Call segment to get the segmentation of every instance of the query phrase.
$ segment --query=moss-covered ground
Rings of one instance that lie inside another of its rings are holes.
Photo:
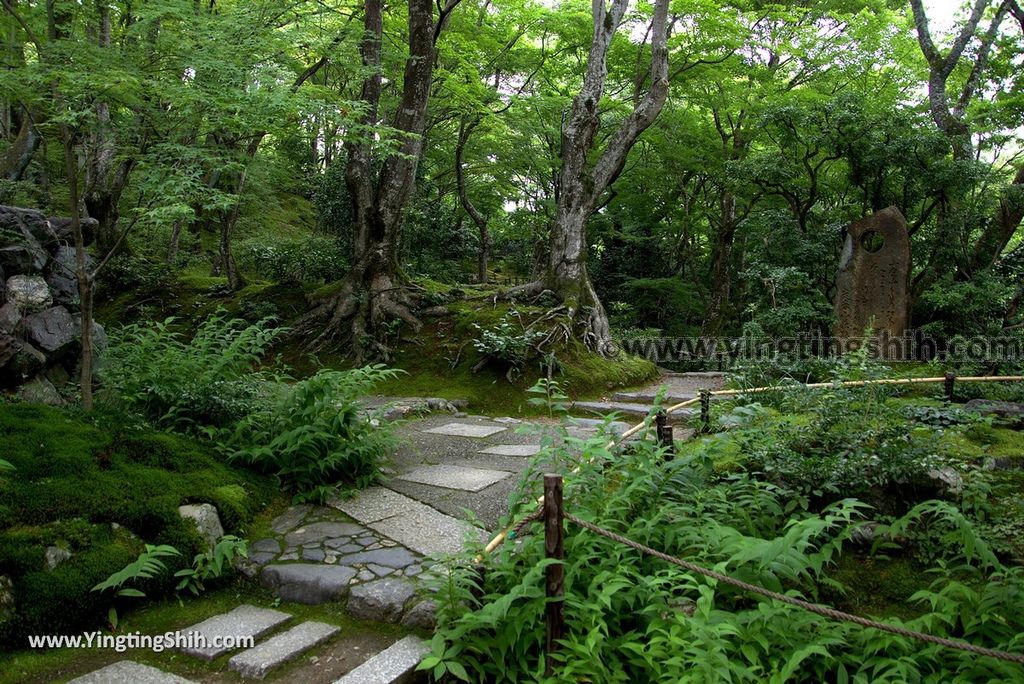
[[[66,411],[37,405],[0,403],[0,440],[4,445],[4,458],[16,468],[0,478],[0,573],[14,580],[15,616],[2,622],[0,643],[31,633],[51,632],[66,633],[102,622],[111,598],[89,589],[135,558],[142,549],[142,541],[175,546],[183,556],[168,563],[175,568],[189,561],[200,545],[194,526],[179,516],[178,506],[194,502],[213,502],[227,531],[245,537],[249,522],[277,496],[276,486],[267,478],[228,465],[207,446],[185,437],[158,432],[125,422],[123,418],[100,412],[87,420]],[[70,559],[47,571],[43,555],[49,545],[71,551]],[[170,580],[146,582],[141,588],[155,596],[168,591]]]

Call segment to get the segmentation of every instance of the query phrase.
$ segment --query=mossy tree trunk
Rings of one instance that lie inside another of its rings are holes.
[[[414,189],[417,166],[423,150],[423,140],[435,58],[435,45],[448,17],[461,0],[446,0],[435,22],[432,2],[428,0],[410,0],[408,4],[408,31],[409,53],[404,70],[401,97],[392,127],[405,135],[397,150],[390,151],[376,171],[375,156],[380,150],[370,138],[355,140],[347,144],[346,184],[353,209],[353,266],[336,295],[320,305],[305,318],[299,329],[305,333],[314,333],[311,346],[339,346],[347,348],[358,362],[371,358],[389,358],[391,352],[383,342],[392,321],[399,320],[418,330],[421,325],[415,314],[416,297],[399,265],[403,213]],[[364,0],[364,37],[360,45],[360,54],[369,75],[363,80],[361,98],[366,107],[362,122],[367,128],[378,123],[382,87],[381,46],[383,31],[383,0]]]
[[[607,316],[588,275],[586,261],[587,253],[586,224],[598,207],[601,197],[622,171],[629,151],[640,135],[655,121],[667,98],[669,81],[668,76],[667,31],[668,0],[656,0],[651,35],[652,58],[649,70],[649,89],[643,97],[636,96],[634,109],[613,133],[593,165],[589,161],[600,126],[599,109],[607,76],[607,57],[613,39],[623,19],[628,6],[628,0],[614,0],[609,8],[603,0],[593,0],[593,34],[582,87],[575,97],[562,137],[561,168],[558,184],[556,220],[551,232],[547,270],[538,280],[510,291],[509,296],[538,294],[546,290],[553,292],[562,302],[568,315],[576,325],[576,333],[591,349],[604,353],[610,340],[610,328]]]

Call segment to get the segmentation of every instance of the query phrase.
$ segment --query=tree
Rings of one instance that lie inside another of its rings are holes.
[[[547,290],[558,296],[567,316],[579,325],[578,335],[589,347],[604,353],[610,338],[610,328],[606,312],[593,287],[586,266],[588,246],[585,225],[598,208],[602,196],[623,170],[628,153],[640,135],[655,121],[667,98],[669,86],[667,37],[669,0],[656,0],[651,30],[651,59],[648,77],[650,83],[647,93],[637,100],[632,112],[620,123],[593,164],[589,162],[601,124],[599,110],[608,73],[608,55],[613,39],[623,20],[628,4],[628,0],[614,0],[609,8],[603,0],[592,0],[593,33],[582,86],[575,97],[562,135],[561,164],[557,197],[556,219],[552,228],[547,269],[541,279],[510,291],[510,296],[535,295]]]
[[[364,0],[364,35],[359,50],[366,73],[360,98],[365,109],[361,123],[364,129],[346,144],[347,163],[345,177],[353,212],[353,244],[352,267],[337,293],[307,315],[301,329],[308,332],[326,322],[312,344],[341,344],[348,347],[357,361],[376,356],[389,359],[390,351],[383,342],[384,325],[397,318],[418,331],[422,324],[414,314],[415,297],[399,264],[403,212],[414,189],[417,166],[423,150],[423,140],[435,58],[435,46],[448,18],[461,0],[447,0],[435,21],[431,0],[411,0],[408,4],[408,53],[402,81],[402,91],[391,128],[401,137],[397,147],[384,149],[372,139],[372,129],[379,123],[382,88],[381,47],[383,32],[383,0]]]

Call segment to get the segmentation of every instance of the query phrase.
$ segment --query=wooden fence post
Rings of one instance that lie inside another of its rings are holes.
[[[956,376],[955,371],[949,371],[945,372],[945,380],[944,384],[946,399],[946,401],[952,403],[954,395],[954,388]]]
[[[656,438],[659,446],[667,448],[666,460],[671,460],[675,454],[675,449],[673,433],[673,426],[668,423],[667,413],[662,409],[657,414],[655,418],[656,428]]]
[[[700,415],[701,423],[700,432],[705,433],[710,432],[710,409],[711,391],[704,389],[700,389]]]
[[[553,676],[555,661],[552,655],[559,649],[557,641],[564,635],[563,592],[564,568],[562,562],[564,558],[563,493],[563,483],[561,474],[544,474],[545,557],[559,561],[546,567],[546,643],[545,647],[546,661],[546,676]]]

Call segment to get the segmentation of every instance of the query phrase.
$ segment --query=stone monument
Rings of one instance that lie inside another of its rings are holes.
[[[835,308],[836,321],[833,335],[840,340],[863,338],[865,329],[871,326],[876,336],[882,343],[881,354],[885,359],[902,355],[901,351],[886,344],[885,340],[903,339],[908,327],[908,296],[911,260],[910,243],[905,218],[896,207],[890,207],[849,225],[839,262]]]

